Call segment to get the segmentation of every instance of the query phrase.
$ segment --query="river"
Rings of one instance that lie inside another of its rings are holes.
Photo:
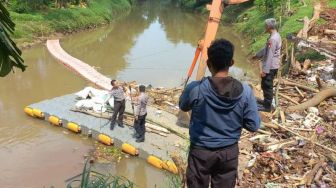
[[[1,187],[61,187],[65,187],[65,180],[80,173],[83,167],[83,158],[93,146],[93,141],[73,134],[44,122],[26,116],[23,112],[23,108],[29,104],[81,90],[88,85],[85,81],[56,62],[51,56],[44,45],[39,45],[23,51],[23,56],[28,67],[24,73],[18,71],[0,80],[0,177]],[[82,32],[62,38],[61,43],[64,49],[72,55],[95,67],[101,72],[109,77],[127,81],[135,80],[139,83],[151,84],[155,86],[172,87],[181,84],[193,57],[197,42],[203,35],[207,16],[181,10],[174,2],[149,0],[140,2],[129,15],[105,27],[92,31]],[[114,162],[97,168],[103,171],[128,177],[140,188],[165,187],[167,174],[148,165],[142,160],[131,158],[124,158],[119,163]],[[247,45],[232,28],[221,25],[217,36],[226,38],[232,41],[236,46],[235,65],[232,69],[231,74],[236,77],[243,78],[245,74],[254,77],[255,69],[247,61]]]

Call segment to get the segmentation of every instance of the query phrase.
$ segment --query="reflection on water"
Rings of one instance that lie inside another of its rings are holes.
[[[183,11],[172,4],[168,4],[157,1],[146,1],[141,4],[126,18],[106,28],[101,28],[94,32],[77,34],[63,40],[62,45],[69,53],[94,66],[101,72],[113,78],[129,81],[136,80],[141,83],[150,83],[155,86],[161,86],[172,87],[181,84],[191,63],[197,43],[203,36],[206,23],[206,16]],[[236,77],[241,77],[246,73],[250,76],[254,76],[255,71],[246,59],[247,51],[244,47],[244,44],[237,34],[233,32],[231,28],[221,26],[218,32],[217,38],[226,38],[233,42],[236,46],[235,59],[235,64],[230,73]]]
[[[85,81],[56,62],[47,51],[44,44],[25,51],[23,55],[28,68],[24,73],[18,72],[0,80],[0,168],[1,174],[0,181],[4,187],[38,187],[55,185],[57,187],[63,187],[66,179],[81,172],[83,157],[92,146],[92,141],[68,133],[63,130],[38,120],[27,117],[23,112],[24,107],[32,103],[70,93],[80,90],[87,85]],[[206,16],[186,12],[181,10],[173,4],[167,1],[163,2],[152,0],[141,2],[130,15],[106,27],[89,32],[84,32],[69,36],[61,40],[61,45],[72,55],[94,66],[101,72],[113,78],[129,81],[136,80],[141,83],[151,83],[152,85],[170,87],[180,84],[185,76],[192,59],[197,42],[203,35]],[[162,187],[165,174],[147,165],[143,160],[126,159],[117,164],[112,163],[107,171],[129,177],[141,187]],[[252,76],[255,70],[247,64],[245,49],[240,47],[244,44],[231,29],[221,26],[217,36],[230,39],[236,46],[235,65],[231,73],[239,77],[245,72]]]

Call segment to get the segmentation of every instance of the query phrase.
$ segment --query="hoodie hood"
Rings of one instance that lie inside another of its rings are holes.
[[[237,105],[243,94],[243,86],[241,82],[231,77],[207,77],[200,86],[200,90],[202,91],[206,91],[207,92],[202,92],[205,100],[207,104],[213,108],[218,110],[220,111],[227,110],[231,110]]]

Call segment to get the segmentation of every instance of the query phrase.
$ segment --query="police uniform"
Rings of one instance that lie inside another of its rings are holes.
[[[261,86],[263,91],[264,97],[264,102],[263,104],[266,109],[270,109],[271,107],[272,102],[273,98],[273,81],[277,74],[277,72],[280,66],[280,57],[281,47],[282,43],[280,34],[276,31],[273,31],[269,38],[268,39],[266,44],[264,48],[259,51],[255,56],[261,59],[262,59],[262,71],[266,74],[263,78],[262,76]]]
[[[125,95],[124,91],[122,87],[118,86],[117,88],[112,88],[112,90],[110,92],[111,97],[115,98],[114,99],[114,101],[113,114],[111,118],[111,122],[110,129],[113,130],[117,119],[118,126],[123,127],[123,117],[125,109]],[[118,115],[118,120],[117,118]]]
[[[148,95],[142,92],[139,97],[139,99],[136,110],[135,115],[138,117],[136,121],[135,122],[134,127],[137,134],[137,136],[136,136],[138,141],[143,142],[145,139],[145,134],[146,130],[145,128],[145,124],[147,113],[147,104],[149,99]]]

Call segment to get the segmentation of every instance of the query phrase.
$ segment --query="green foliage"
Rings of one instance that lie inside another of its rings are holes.
[[[182,182],[181,177],[178,175],[173,174],[169,174],[167,177],[167,181],[166,186],[168,188],[181,188]]]
[[[313,12],[313,8],[311,0],[305,0],[308,5],[307,7],[302,6],[302,5],[299,1],[291,0],[290,10],[286,9],[287,4],[278,4],[278,7],[274,7],[274,12],[266,12],[265,8],[257,6],[253,6],[248,9],[242,14],[238,17],[237,30],[243,34],[243,35],[252,40],[251,47],[251,52],[255,52],[264,46],[268,36],[264,31],[264,20],[268,18],[273,17],[277,19],[279,26],[279,32],[283,38],[288,34],[292,33],[296,33],[303,27],[303,23],[298,21],[306,16],[311,17]],[[286,0],[281,2],[287,2]]]
[[[73,183],[80,182],[80,188],[133,188],[134,184],[129,180],[123,177],[102,174],[94,171],[92,171],[91,166],[88,159],[85,163],[83,171],[81,175],[81,179],[79,180],[71,178],[67,184],[67,188],[72,188],[74,187]]]
[[[334,0],[329,0],[328,2],[328,6],[331,8],[336,8],[336,1]]]
[[[58,9],[51,6],[50,4],[48,10],[42,10],[25,13],[19,13],[14,11],[13,6],[10,5],[12,18],[17,26],[13,36],[18,43],[28,43],[32,42],[41,36],[43,38],[55,32],[71,32],[79,29],[83,29],[91,27],[95,27],[109,22],[120,17],[121,16],[128,13],[131,9],[131,5],[129,0],[93,0],[88,3],[87,7],[73,6],[66,8]]]
[[[46,9],[51,2],[51,0],[17,0],[12,3],[12,8],[15,12],[22,13],[26,13],[31,12],[37,10]]]
[[[24,71],[26,67],[23,63],[24,63],[23,59],[21,57],[21,51],[17,47],[10,37],[10,34],[14,33],[15,25],[10,18],[9,13],[3,5],[1,1],[0,3],[0,77],[3,77],[7,75],[12,71],[14,67],[20,68],[23,72]]]
[[[237,31],[243,34],[247,38],[251,40],[251,52],[255,52],[265,45],[268,36],[265,32],[264,23],[265,19],[273,17],[278,21],[280,35],[284,38],[287,34],[294,33],[298,32],[303,26],[303,22],[297,21],[302,19],[306,16],[311,17],[313,12],[313,0],[305,0],[307,7],[303,6],[299,0],[255,0],[249,2],[238,5],[229,6],[225,8],[222,19],[225,22],[236,23],[236,27]],[[185,6],[190,7],[196,6],[198,0],[180,0],[181,4]],[[329,1],[329,6],[336,6],[336,1]]]
[[[282,2],[286,2],[283,0],[255,0],[255,5],[259,7],[260,10],[265,11],[266,15],[267,14],[275,15],[274,14],[275,9],[280,6]]]
[[[321,61],[326,59],[327,58],[323,55],[322,55],[318,52],[312,49],[310,49],[304,52],[305,53],[300,53],[296,55],[296,59],[300,62],[304,62],[307,58],[308,59],[315,61]]]

